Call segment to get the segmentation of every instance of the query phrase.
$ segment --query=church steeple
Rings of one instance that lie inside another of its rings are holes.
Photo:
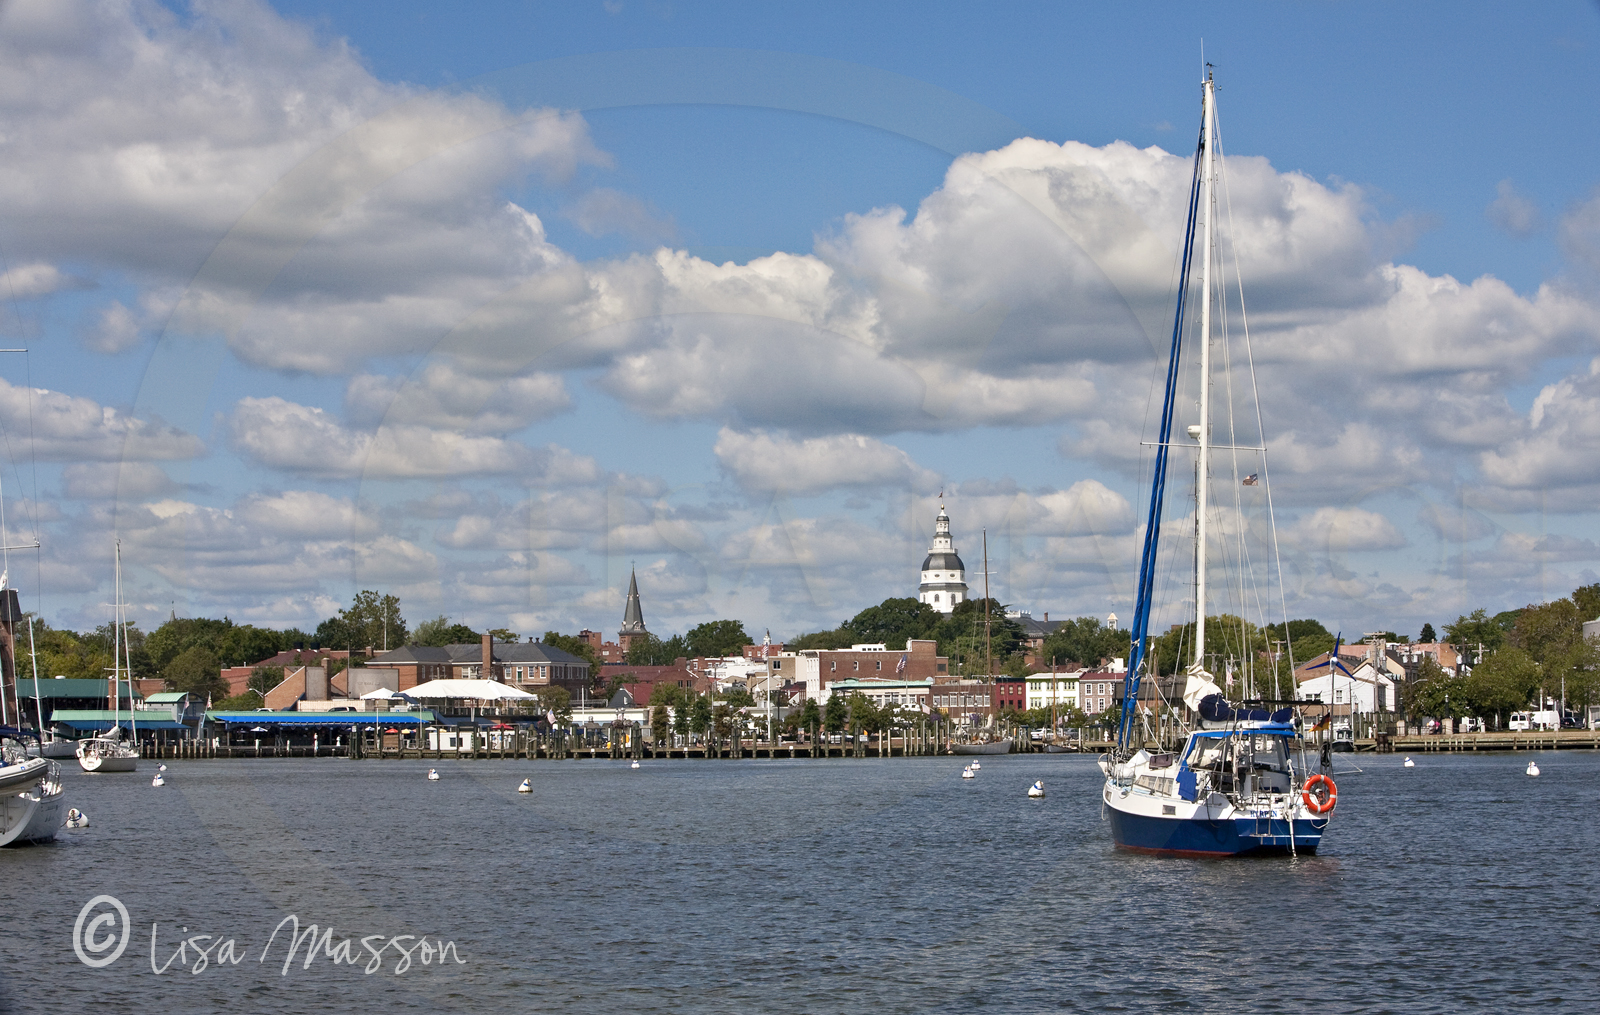
[[[648,633],[644,622],[635,572],[631,568],[629,589],[627,595],[622,625],[619,631],[619,642],[626,651],[632,639]]]

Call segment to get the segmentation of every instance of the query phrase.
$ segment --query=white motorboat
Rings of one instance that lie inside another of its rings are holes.
[[[7,742],[0,762],[0,846],[52,840],[62,825],[65,808],[60,769],[56,762],[42,758],[29,758],[19,746]]]

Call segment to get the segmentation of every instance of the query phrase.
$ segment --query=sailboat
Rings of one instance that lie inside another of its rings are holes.
[[[1210,460],[1212,445],[1211,374],[1215,185],[1219,169],[1214,81],[1208,65],[1202,85],[1202,121],[1191,190],[1176,311],[1141,563],[1116,750],[1101,758],[1104,810],[1116,847],[1163,855],[1214,856],[1315,853],[1337,802],[1337,789],[1326,771],[1311,772],[1292,706],[1272,711],[1232,704],[1205,668]],[[1197,728],[1189,729],[1179,750],[1147,749],[1140,721],[1138,695],[1141,679],[1154,673],[1147,635],[1154,604],[1163,501],[1177,396],[1191,269],[1197,259],[1201,266],[1198,356],[1199,422],[1186,428],[1195,452],[1194,620],[1193,655],[1183,694],[1184,703],[1200,717]],[[1257,475],[1251,473],[1243,485],[1258,485]],[[1227,449],[1265,453],[1264,447]]]
[[[1013,739],[1004,737],[989,737],[985,734],[977,734],[971,741],[953,743],[950,748],[955,755],[1004,755],[1012,752]],[[986,528],[983,534],[983,556],[985,588],[984,612],[986,679],[992,680],[994,671],[992,651],[990,622],[989,572],[987,554]]]
[[[0,845],[52,840],[62,823],[65,806],[60,766],[49,758],[29,756],[24,744],[35,732],[20,728],[21,706],[15,692],[14,623],[22,615],[16,590],[6,587],[6,573],[0,573],[0,700],[6,719],[19,721],[18,727],[0,727]]]
[[[137,743],[137,728],[133,704],[131,660],[126,633],[125,605],[123,599],[120,553],[120,539],[115,548],[113,665],[111,680],[111,695],[113,699],[113,726],[94,738],[78,742],[77,755],[81,769],[91,773],[135,772],[140,755]],[[130,730],[126,739],[120,725],[121,678],[125,672],[129,688]]]

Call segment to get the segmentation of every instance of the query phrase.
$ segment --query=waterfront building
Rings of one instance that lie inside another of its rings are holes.
[[[807,698],[824,705],[828,699],[830,686],[842,680],[879,679],[915,680],[940,678],[947,675],[948,659],[937,654],[937,641],[925,639],[909,639],[904,650],[892,651],[883,644],[857,644],[848,649],[830,650],[807,650],[770,660],[768,664],[774,677],[785,683],[792,681],[804,683]]]
[[[1024,678],[1001,675],[995,677],[993,682],[995,707],[999,711],[1022,711],[1026,706],[1026,684]]]
[[[842,679],[830,685],[831,693],[847,696],[858,693],[862,694],[876,707],[892,704],[911,709],[926,711],[931,708],[929,701],[934,683],[931,678],[916,680],[878,679]]]
[[[955,678],[935,683],[930,690],[931,707],[939,710],[962,725],[984,725],[996,712],[993,683],[973,679]]]
[[[433,679],[492,679],[527,690],[549,685],[561,686],[576,698],[591,691],[592,681],[589,662],[553,646],[534,640],[518,643],[496,642],[490,635],[484,635],[479,645],[422,646],[408,645],[375,657],[374,664],[398,671],[399,685],[393,690],[404,691]]]
[[[1080,707],[1084,712],[1092,715],[1121,708],[1122,698],[1126,676],[1126,668],[1122,659],[1116,659],[1110,667],[1078,673],[1079,685]],[[1141,688],[1141,701],[1144,694]]]
[[[964,565],[955,548],[951,534],[949,517],[942,503],[935,521],[935,535],[922,565],[918,599],[940,613],[949,614],[968,594]]]
[[[1082,671],[1060,673],[1038,672],[1029,674],[1026,679],[1026,709],[1054,708],[1062,711],[1078,707],[1079,693],[1079,681]]]
[[[19,678],[16,682],[18,704],[22,714],[32,719],[36,729],[45,729],[50,725],[54,711],[61,709],[81,711],[108,709],[115,703],[122,713],[128,712],[139,699],[123,680],[117,682],[118,701],[114,703],[110,696],[111,681],[106,678],[70,678],[59,676],[52,679]]]

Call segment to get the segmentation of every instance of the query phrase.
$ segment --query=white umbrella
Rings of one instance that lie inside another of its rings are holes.
[[[438,679],[418,685],[405,692],[406,696],[427,700],[450,699],[469,699],[487,701],[533,699],[535,695],[493,680],[477,679]]]

